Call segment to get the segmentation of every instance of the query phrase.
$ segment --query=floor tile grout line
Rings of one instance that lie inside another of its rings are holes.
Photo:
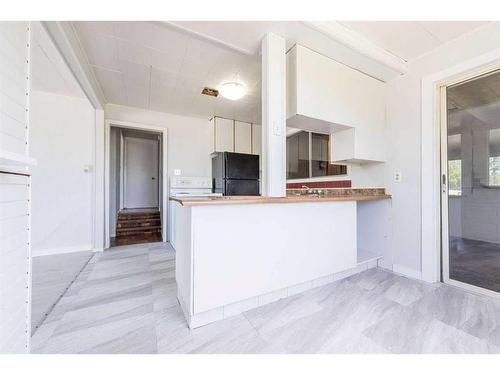
[[[69,289],[74,283],[78,278],[82,272],[87,266],[94,257],[95,255],[93,252],[92,255],[87,261],[80,269],[68,286],[64,289],[62,293],[58,298],[52,305],[48,311],[46,312],[41,320],[36,326],[32,333],[32,338],[35,333],[36,333],[38,329],[45,321],[57,305],[65,295]]]

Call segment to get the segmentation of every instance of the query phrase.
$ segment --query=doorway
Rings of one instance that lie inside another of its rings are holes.
[[[442,277],[444,282],[473,291],[498,297],[500,293],[500,71],[497,70],[441,88],[441,165],[442,179],[441,183],[442,221]]]
[[[123,197],[123,205],[122,209],[135,209],[154,208],[158,209],[159,197],[159,182],[158,178],[159,174],[159,134],[150,132],[138,132],[122,131],[123,143],[123,188],[120,193]]]
[[[166,157],[164,147],[166,143],[166,129],[131,123],[107,121],[106,132],[106,141],[107,150],[105,170],[106,208],[106,247],[166,241],[167,224],[165,175]]]

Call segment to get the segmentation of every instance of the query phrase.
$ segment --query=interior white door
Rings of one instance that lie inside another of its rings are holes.
[[[125,208],[135,208],[158,207],[158,174],[159,170],[158,157],[159,145],[157,140],[129,137],[125,137],[124,155],[125,173],[124,184]]]

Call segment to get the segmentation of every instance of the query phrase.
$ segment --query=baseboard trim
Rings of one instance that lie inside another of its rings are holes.
[[[32,253],[32,257],[46,256],[49,255],[64,254],[78,252],[88,251],[91,252],[96,250],[90,245],[84,245],[80,246],[71,246],[59,248],[55,248],[38,250],[33,250]]]
[[[401,265],[395,264],[393,264],[392,271],[397,274],[408,277],[413,279],[422,280],[422,273],[421,271],[417,271]]]
[[[184,302],[178,293],[178,299],[183,313],[187,320],[190,329],[196,328],[218,321],[222,320],[260,306],[264,306],[275,301],[295,295],[325,285],[338,281],[369,269],[377,267],[377,260],[374,259],[360,264],[352,268],[341,271],[287,287],[265,293],[234,302],[192,315],[189,312],[188,307]]]

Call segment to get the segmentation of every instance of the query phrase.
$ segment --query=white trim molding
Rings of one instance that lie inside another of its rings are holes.
[[[102,89],[90,66],[87,56],[81,44],[77,34],[73,27],[72,23],[68,21],[41,21],[42,25],[50,36],[52,40],[57,47],[74,76],[94,108],[97,109],[104,109],[106,102]]]
[[[162,164],[161,179],[162,183],[161,200],[162,242],[167,242],[168,212],[168,201],[169,197],[168,186],[168,177],[167,165],[168,157],[167,128],[139,123],[106,119],[104,129],[104,138],[103,136],[104,146],[102,155],[104,156],[104,200],[102,204],[104,215],[104,221],[103,225],[104,231],[104,248],[110,248],[110,209],[109,202],[110,198],[109,194],[110,176],[110,128],[113,126],[123,128],[152,131],[162,134]]]
[[[95,252],[96,250],[92,248],[92,244],[86,244],[88,245],[68,246],[59,248],[55,248],[36,250],[32,250],[32,257],[36,257],[52,255],[64,254],[87,251],[88,252]]]
[[[405,74],[408,70],[407,62],[403,59],[378,46],[363,36],[338,22],[332,21],[305,21],[304,23],[311,28],[320,32],[357,52],[386,66],[400,74]]]
[[[422,280],[422,272],[412,269],[402,265],[394,264],[392,268],[393,273],[408,277],[413,279]]]
[[[446,69],[427,76],[422,79],[421,160],[421,245],[422,280],[429,282],[441,281],[441,188],[440,176],[441,172],[440,143],[440,97],[439,93],[440,87],[450,85],[496,69],[500,68],[500,48],[492,51]]]

